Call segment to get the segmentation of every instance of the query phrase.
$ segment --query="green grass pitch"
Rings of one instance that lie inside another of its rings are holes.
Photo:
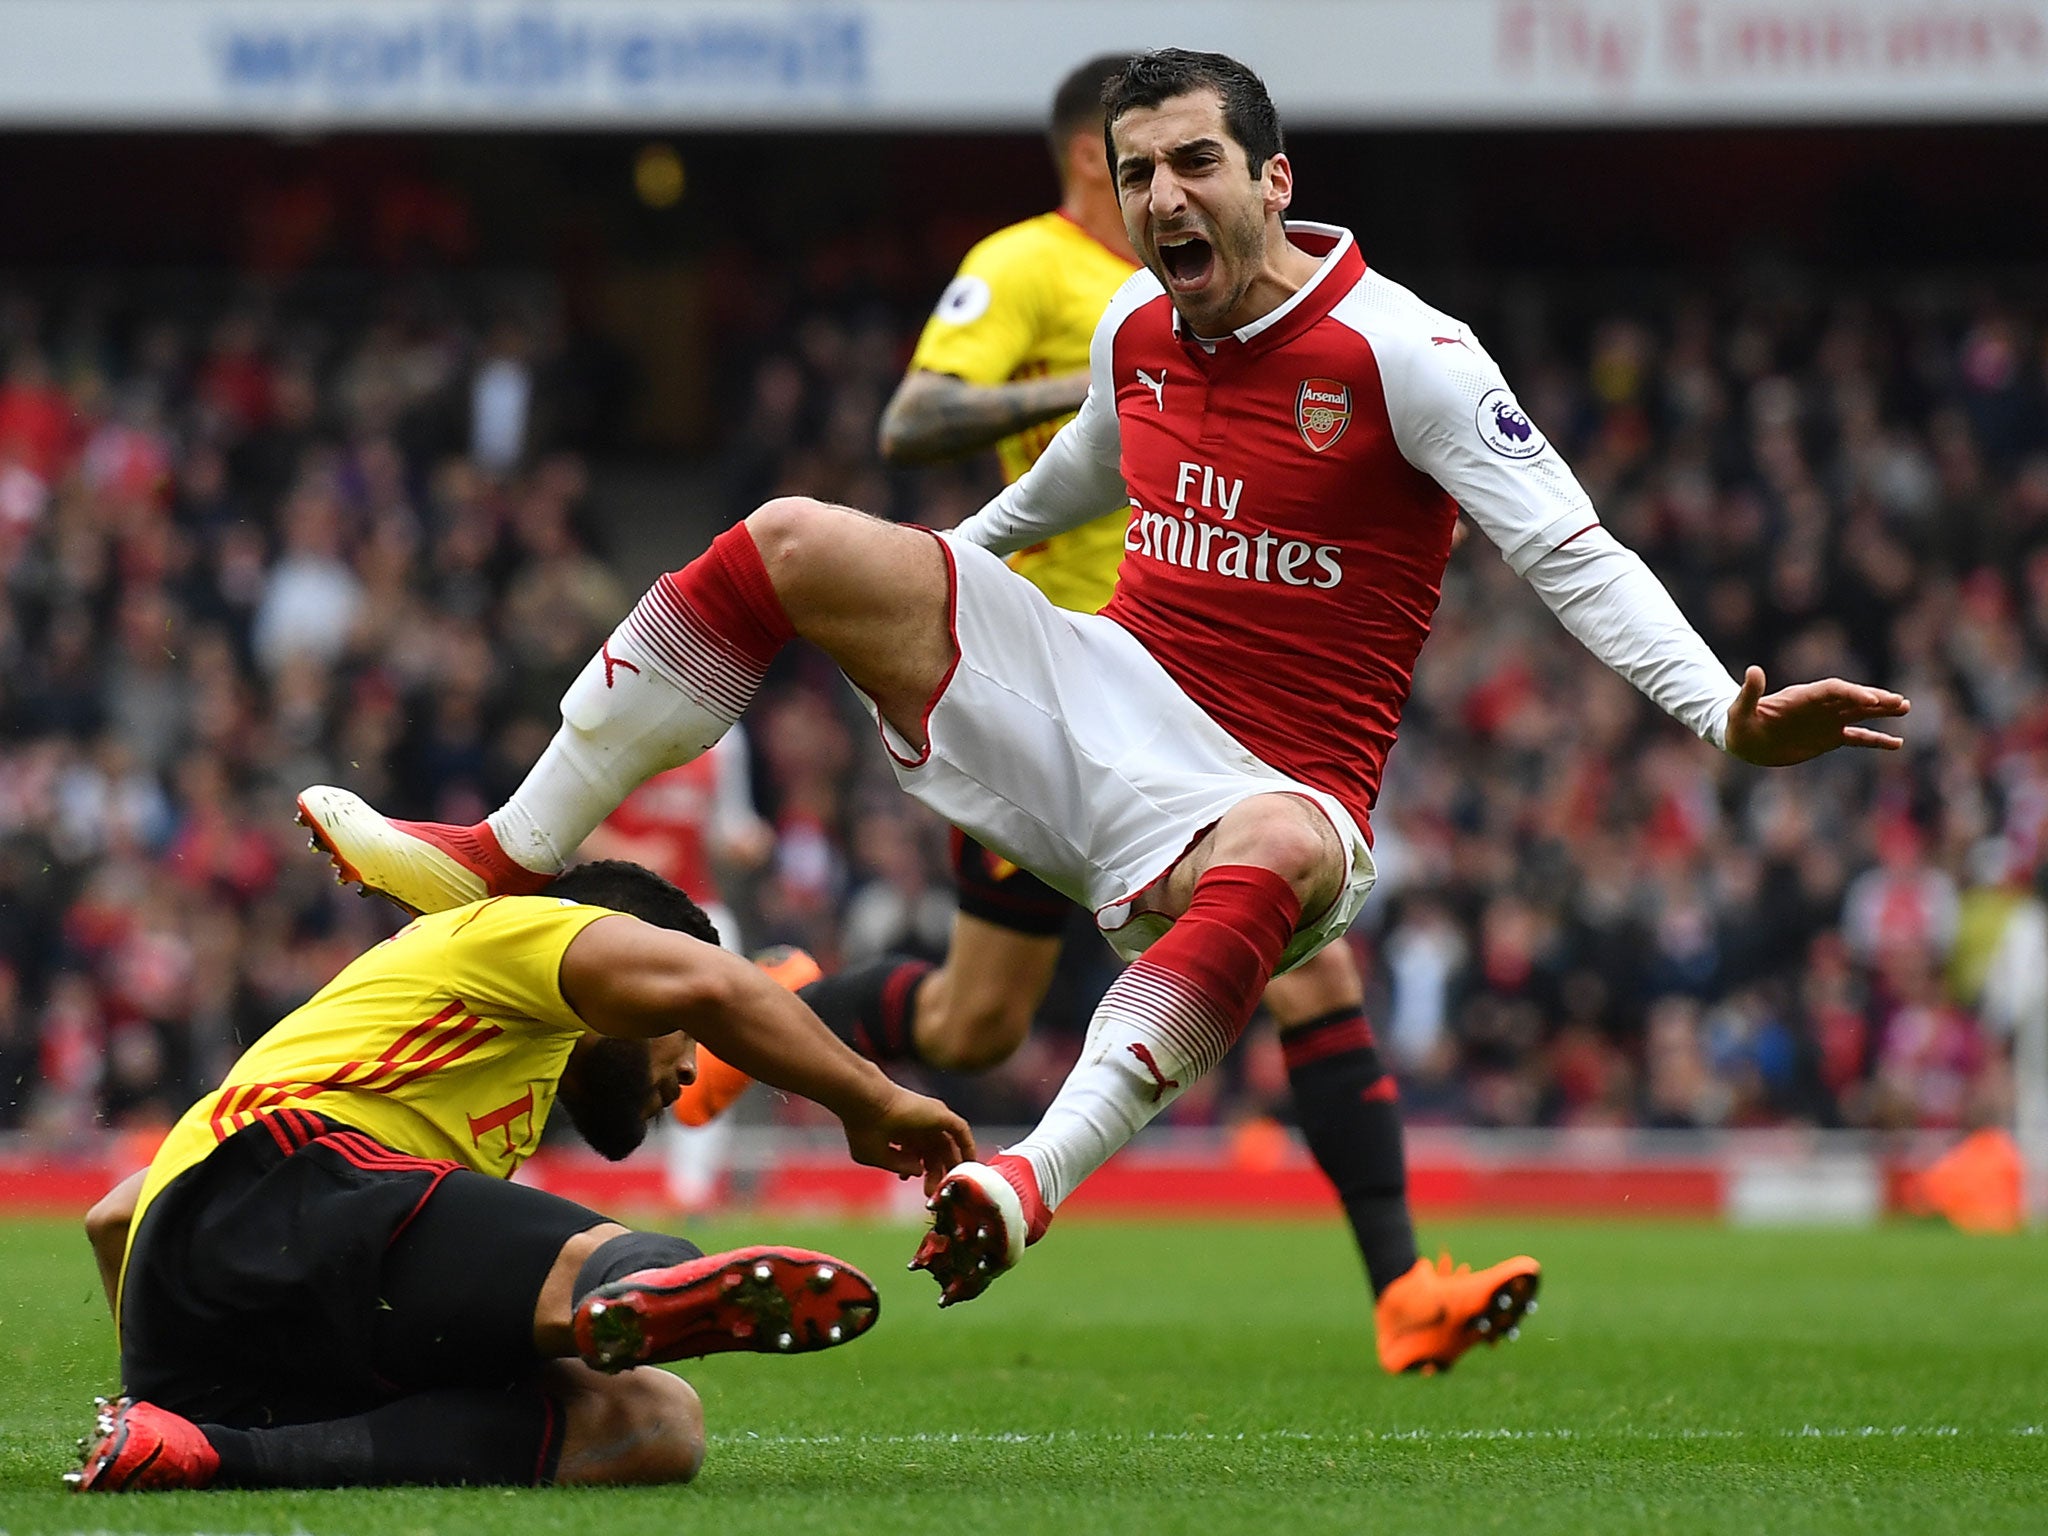
[[[115,1385],[113,1344],[75,1224],[0,1223],[0,1532],[283,1532],[367,1536],[697,1531],[823,1533],[1365,1532],[1957,1532],[2048,1532],[2048,1310],[2041,1239],[1981,1240],[1925,1226],[1854,1232],[1732,1232],[1704,1225],[1547,1223],[1432,1225],[1427,1235],[1483,1260],[1527,1247],[1547,1264],[1541,1309],[1516,1343],[1474,1353],[1443,1379],[1386,1379],[1372,1363],[1364,1294],[1346,1238],[1335,1224],[1067,1223],[983,1299],[941,1315],[929,1279],[901,1272],[913,1238],[904,1228],[817,1226],[768,1218],[696,1232],[708,1245],[791,1239],[838,1251],[881,1279],[885,1311],[875,1334],[836,1354],[792,1360],[726,1356],[689,1370],[705,1399],[713,1445],[704,1475],[690,1489],[178,1494],[83,1500],[57,1488],[93,1394]]]

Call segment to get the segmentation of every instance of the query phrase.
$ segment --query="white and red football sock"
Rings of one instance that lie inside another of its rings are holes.
[[[592,830],[643,780],[697,757],[722,737],[751,701],[771,661],[795,633],[748,528],[742,523],[720,534],[703,556],[654,583],[562,697],[563,724],[520,786],[486,823],[504,851],[523,867],[547,873],[558,871]]]
[[[1023,1191],[1018,1160],[1028,1165],[1043,1212],[1024,1199],[1034,1241],[1065,1197],[1193,1082],[1215,1066],[1246,1026],[1300,918],[1300,902],[1287,882],[1272,871],[1248,865],[1217,865],[1199,878],[1186,913],[1113,983],[1092,1019],[1081,1059],[1032,1134],[990,1163]]]

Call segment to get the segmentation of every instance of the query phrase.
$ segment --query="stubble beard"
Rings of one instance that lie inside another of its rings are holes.
[[[599,1154],[612,1161],[622,1161],[645,1141],[649,1126],[645,1108],[654,1096],[651,1048],[645,1040],[607,1038],[596,1041],[582,1051],[571,1072],[564,1073],[557,1096],[581,1137]]]
[[[1265,244],[1263,207],[1255,206],[1248,211],[1244,219],[1231,224],[1218,223],[1211,231],[1202,232],[1212,245],[1213,278],[1209,291],[1191,297],[1207,301],[1218,291],[1215,278],[1235,272],[1235,282],[1198,315],[1175,298],[1176,307],[1195,336],[1211,340],[1219,339],[1229,330],[1228,320],[1237,310],[1264,267]]]

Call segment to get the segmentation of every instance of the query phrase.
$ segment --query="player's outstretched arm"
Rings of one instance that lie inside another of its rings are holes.
[[[1536,561],[1525,574],[1561,622],[1595,654],[1697,734],[1739,758],[1764,767],[1798,763],[1845,745],[1891,751],[1903,745],[1899,737],[1862,723],[1903,716],[1911,706],[1900,694],[1835,678],[1797,685],[1766,696],[1763,670],[1752,666],[1738,686],[1645,564],[1600,527],[1595,527]]]
[[[878,450],[886,460],[902,465],[942,462],[993,446],[1005,438],[1078,409],[1089,391],[1089,374],[1085,371],[988,385],[976,384],[946,373],[914,368],[905,376],[882,415],[878,431]]]
[[[1607,531],[1570,469],[1515,400],[1497,366],[1463,325],[1417,305],[1374,338],[1387,387],[1386,399],[1397,443],[1409,462],[1444,486],[1579,642],[1694,733],[1752,764],[1794,764],[1842,746],[1896,749],[1901,740],[1860,722],[1904,715],[1909,707],[1902,695],[1834,679],[1796,686],[1765,696],[1762,670],[1753,667],[1739,686],[1642,560]]]
[[[1075,417],[1059,430],[1029,470],[955,530],[958,538],[1004,556],[1128,506],[1128,493],[1121,471],[1121,447],[1114,372],[1114,337],[1119,326],[1145,294],[1135,279],[1114,297],[1097,326],[1090,348],[1090,385]]]
[[[744,959],[684,935],[620,914],[591,923],[570,942],[561,964],[562,993],[581,1019],[598,1033],[628,1038],[649,1038],[686,1031],[724,1061],[761,1081],[811,1099],[841,1118],[854,1159],[910,1178],[921,1173],[931,1191],[949,1168],[975,1155],[972,1134],[964,1121],[939,1101],[905,1090],[835,1037],[805,1004]]]
[[[1910,711],[1910,701],[1900,694],[1832,678],[1788,687],[1766,695],[1766,677],[1761,667],[1750,666],[1727,715],[1726,749],[1733,755],[1758,766],[1778,766],[1799,763],[1844,746],[1897,751],[1903,744],[1901,737],[1863,725],[1863,721],[1901,718]]]

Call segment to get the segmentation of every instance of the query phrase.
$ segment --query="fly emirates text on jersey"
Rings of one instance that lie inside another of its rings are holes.
[[[1149,511],[1133,496],[1131,520],[1123,543],[1126,552],[1184,568],[1251,582],[1332,589],[1344,580],[1339,547],[1278,536],[1262,529],[1254,533],[1223,525],[1236,521],[1245,481],[1223,475],[1211,465],[1180,461],[1174,500],[1182,505],[1178,514]]]

